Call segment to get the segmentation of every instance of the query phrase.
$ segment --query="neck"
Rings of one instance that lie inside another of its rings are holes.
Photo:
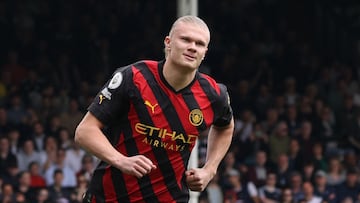
[[[175,91],[178,91],[184,88],[190,84],[193,80],[195,76],[196,72],[196,70],[189,70],[189,69],[185,67],[181,67],[172,63],[166,60],[164,66],[163,70],[163,74],[165,79],[169,84]]]

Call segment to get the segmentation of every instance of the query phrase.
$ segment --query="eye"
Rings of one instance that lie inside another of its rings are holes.
[[[190,38],[186,37],[181,37],[181,40],[185,42],[190,42],[191,41]]]
[[[205,45],[206,47],[205,42],[201,41],[197,41],[196,44],[198,46],[205,47]]]

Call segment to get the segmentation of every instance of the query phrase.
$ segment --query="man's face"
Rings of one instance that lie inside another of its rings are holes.
[[[209,31],[198,25],[191,23],[183,22],[179,22],[174,28],[170,35],[166,37],[164,41],[166,50],[168,54],[166,59],[175,65],[190,69],[191,70],[197,69],[200,65],[206,53],[210,37]]]

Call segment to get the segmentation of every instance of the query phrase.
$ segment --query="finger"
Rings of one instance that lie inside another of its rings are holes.
[[[150,169],[149,168],[150,172],[152,169],[156,169],[157,168],[156,165],[154,165],[152,161],[146,157],[142,155],[139,156],[139,157],[143,162],[147,164],[148,167],[149,165]]]
[[[190,190],[195,191],[202,191],[202,186],[200,185],[190,185],[189,188]]]
[[[185,174],[186,176],[190,176],[195,174],[195,170],[194,169],[190,169],[186,171]]]
[[[143,176],[140,172],[135,169],[131,171],[131,174],[138,178],[144,177]]]
[[[148,158],[143,155],[139,155],[139,159],[143,161],[145,163],[151,166],[153,165],[152,161]]]
[[[139,165],[134,165],[134,167],[135,171],[139,172],[142,176],[148,173],[148,170]]]
[[[196,179],[194,175],[192,174],[193,175],[186,176],[186,181],[188,185],[191,184],[189,185],[195,184],[197,180]]]
[[[154,169],[157,169],[155,168],[157,167],[154,168],[154,167],[153,163],[152,165],[150,165],[147,163],[141,161],[140,160],[138,164],[145,169],[146,169],[147,173],[149,173]]]

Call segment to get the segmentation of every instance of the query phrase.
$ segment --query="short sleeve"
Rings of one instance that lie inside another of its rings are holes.
[[[128,98],[127,93],[128,83],[131,78],[131,68],[127,66],[128,67],[123,67],[118,69],[113,73],[111,77],[98,93],[88,108],[89,113],[90,112],[98,119],[104,124],[108,124],[115,120],[116,120],[126,113],[128,108]]]
[[[226,86],[222,84],[218,84],[220,88],[220,95],[217,102],[216,108],[217,108],[219,112],[215,114],[216,116],[213,124],[216,126],[221,127],[223,127],[229,124],[230,124],[231,121],[233,116],[233,112],[230,103],[230,99]]]

